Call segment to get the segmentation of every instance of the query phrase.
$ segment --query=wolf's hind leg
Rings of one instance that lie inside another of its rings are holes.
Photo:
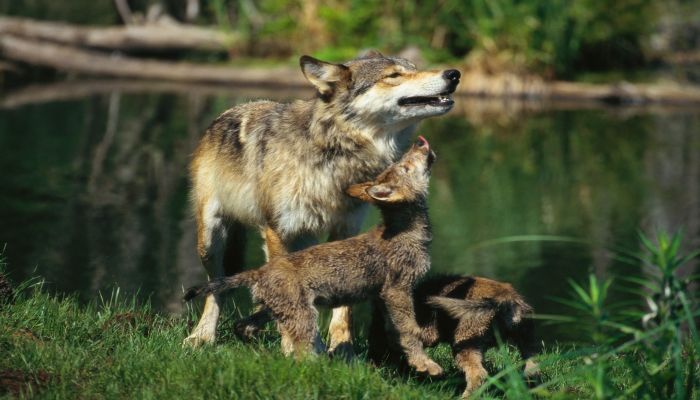
[[[210,280],[224,276],[224,270],[223,266],[225,246],[227,237],[227,229],[225,225],[218,201],[211,199],[209,201],[203,202],[197,207],[197,246],[199,255]],[[197,325],[188,337],[184,340],[183,344],[195,347],[215,341],[216,330],[221,304],[220,297],[214,293],[206,296],[203,311]]]
[[[352,325],[352,309],[348,306],[343,306],[332,309],[332,317],[329,326],[330,349],[329,350],[334,357],[341,357],[347,359],[353,358],[354,352],[353,348]]]

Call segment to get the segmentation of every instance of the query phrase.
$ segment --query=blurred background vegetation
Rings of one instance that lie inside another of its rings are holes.
[[[187,14],[188,4],[195,0],[129,0],[128,5],[134,14],[151,15],[159,13],[181,21],[189,20],[199,25],[216,25],[219,29],[236,31],[246,39],[229,53],[233,58],[246,57],[284,59],[304,53],[313,53],[320,57],[339,60],[352,58],[363,48],[378,48],[390,53],[397,53],[409,46],[417,46],[428,62],[451,62],[463,59],[467,66],[491,72],[526,72],[551,77],[572,79],[584,72],[641,69],[653,66],[656,60],[668,53],[696,49],[700,38],[700,0],[617,0],[613,2],[597,0],[469,0],[420,1],[416,0],[334,0],[323,2],[316,0],[198,0],[196,14]],[[123,23],[113,1],[74,0],[58,2],[49,0],[0,0],[0,14],[64,21],[80,24],[110,25]]]

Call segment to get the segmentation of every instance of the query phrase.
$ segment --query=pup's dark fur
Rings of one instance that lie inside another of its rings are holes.
[[[534,340],[532,320],[526,317],[533,310],[510,284],[479,277],[439,276],[426,279],[417,286],[414,295],[417,321],[421,330],[421,339],[424,346],[430,347],[444,341],[451,344],[456,364],[465,374],[467,385],[464,393],[466,397],[481,384],[487,373],[482,364],[482,357],[486,349],[496,344],[494,328],[503,340],[513,342],[519,349],[526,362],[525,370],[526,374],[537,373],[537,364],[530,358],[538,352],[537,342]],[[400,355],[396,352],[394,343],[387,339],[384,320],[382,314],[374,312],[370,331],[368,357],[378,363],[386,360],[400,364]]]
[[[368,232],[348,239],[317,245],[297,252],[275,256],[261,268],[210,281],[207,285],[191,288],[185,296],[186,301],[201,294],[211,294],[242,285],[249,287],[253,296],[275,319],[282,338],[283,351],[299,353],[320,349],[320,340],[318,334],[316,305],[338,306],[351,304],[369,298],[376,298],[382,313],[387,316],[389,330],[398,335],[398,345],[407,358],[408,363],[418,371],[434,375],[441,375],[442,369],[424,353],[414,313],[412,294],[415,282],[427,272],[430,266],[428,246],[432,238],[426,204],[430,167],[434,157],[427,142],[422,137],[401,159],[379,175],[375,181],[351,186],[347,191],[351,196],[378,205],[383,217],[383,224]]]

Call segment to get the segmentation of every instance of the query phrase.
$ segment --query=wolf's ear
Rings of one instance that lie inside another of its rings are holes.
[[[336,83],[349,78],[350,74],[349,68],[341,64],[328,63],[314,58],[305,54],[300,59],[300,65],[303,73],[307,80],[314,85],[322,96],[328,96],[332,94]]]
[[[352,185],[345,191],[349,196],[368,202],[373,202],[373,198],[369,195],[367,191],[374,184],[371,182],[361,183]]]

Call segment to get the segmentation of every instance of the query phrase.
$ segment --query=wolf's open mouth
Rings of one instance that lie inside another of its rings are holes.
[[[421,96],[407,97],[401,98],[398,102],[399,106],[421,105],[444,106],[451,106],[454,102],[451,97],[447,94],[441,94],[436,96]]]

